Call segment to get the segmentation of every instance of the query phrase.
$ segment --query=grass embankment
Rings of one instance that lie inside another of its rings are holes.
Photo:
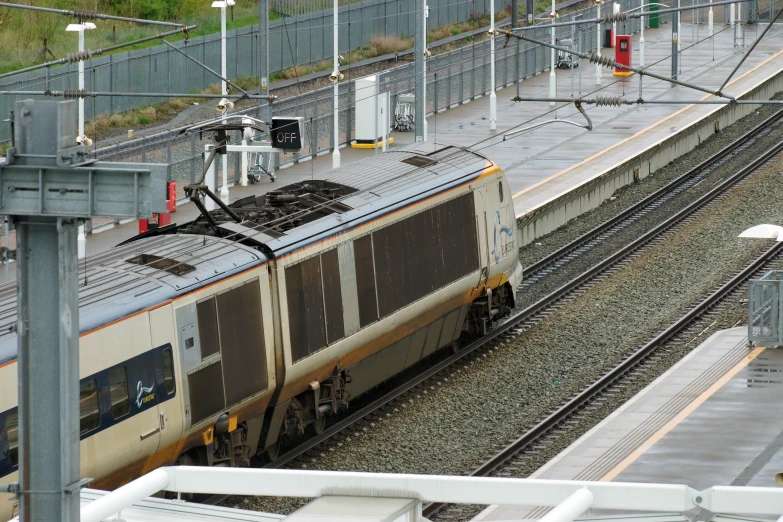
[[[43,62],[63,58],[78,49],[78,33],[65,31],[67,24],[74,23],[73,19],[61,15],[9,8],[0,8],[0,70],[1,74]],[[28,0],[17,2],[42,7],[73,10],[78,8],[94,10],[107,14],[172,21],[186,25],[198,25],[197,29],[190,33],[191,37],[220,32],[220,19],[219,10],[210,8],[210,2],[206,0],[78,0]],[[129,42],[173,29],[166,27],[96,20],[97,29],[85,32],[85,49],[95,50],[122,43]],[[229,30],[258,23],[258,3],[251,0],[237,0],[237,5],[227,12],[227,26]],[[122,48],[119,52],[161,45],[157,40]],[[183,40],[184,35],[166,37],[171,41]],[[279,18],[278,14],[270,13],[270,21]],[[43,52],[45,38],[48,52]]]

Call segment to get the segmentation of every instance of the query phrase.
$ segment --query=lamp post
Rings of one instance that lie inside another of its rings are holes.
[[[597,55],[600,59],[601,55],[601,25],[600,21],[597,25],[596,48]],[[602,83],[601,78],[602,74],[601,67],[600,63],[596,63],[596,85],[600,85]],[[597,10],[597,18],[600,20],[601,16],[601,8],[602,0],[596,0]]]
[[[216,0],[212,2],[212,8],[220,8],[221,12],[221,74],[223,78],[227,77],[226,48],[226,8],[235,5],[235,0]],[[228,166],[228,159],[226,154],[222,154],[222,187],[220,193],[221,200],[228,205],[229,202],[229,194],[227,174]],[[227,83],[221,79],[221,84],[222,88],[221,92],[225,97],[228,93],[227,88]],[[220,110],[224,116],[229,106],[225,103],[223,110]],[[225,118],[222,123],[226,123]]]
[[[333,64],[334,70],[331,78],[333,82],[333,103],[334,147],[332,157],[332,168],[336,168],[340,167],[341,157],[339,150],[339,113],[338,109],[339,95],[338,83],[341,75],[339,71],[339,56],[338,23],[338,0],[334,0],[333,9],[333,41],[334,53]]]
[[[550,106],[556,106],[554,100],[556,97],[556,84],[555,61],[556,60],[554,47],[552,47],[550,55],[550,81],[549,98],[554,101],[550,101]],[[556,20],[555,0],[552,0],[552,9],[550,16],[552,25],[551,28],[551,45],[555,47],[556,43],[555,28],[554,24]]]
[[[489,102],[490,108],[490,130],[497,130],[497,104],[495,78],[495,35],[494,31],[495,5],[494,0],[491,0],[490,5],[490,43],[491,55],[490,59],[491,65],[490,76],[491,74],[490,85],[491,90]]]
[[[84,22],[76,24],[69,24],[66,29],[67,32],[78,32],[78,49],[80,57],[85,51],[84,35],[85,31],[96,29],[96,24],[89,22]],[[89,146],[92,142],[85,136],[85,126],[84,99],[79,96],[78,103],[78,129],[77,144],[82,144]],[[80,225],[78,229],[77,246],[78,258],[81,259],[86,256],[86,237],[84,225]],[[84,60],[79,60],[78,65],[78,89],[81,90],[85,89],[85,83]]]

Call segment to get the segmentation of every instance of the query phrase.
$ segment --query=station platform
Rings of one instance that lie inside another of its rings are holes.
[[[781,394],[783,390],[783,349],[748,348],[746,326],[717,332],[633,398],[536,472],[529,478],[613,482],[684,484],[698,491],[717,485],[775,487],[775,474],[783,470],[783,416],[779,415]],[[479,521],[539,519],[548,509],[532,506],[510,506],[494,505],[487,508],[474,519]],[[685,513],[683,519],[710,520],[712,513]]]
[[[723,108],[719,105],[681,105],[655,104],[614,107],[585,106],[593,124],[593,131],[562,124],[552,124],[504,141],[502,132],[556,118],[582,123],[586,122],[572,104],[560,104],[555,113],[548,102],[513,102],[518,86],[513,84],[497,91],[498,114],[497,131],[489,131],[489,96],[483,96],[428,117],[428,142],[415,144],[413,132],[392,132],[395,144],[389,150],[415,148],[425,151],[442,145],[473,146],[501,166],[507,174],[514,198],[518,219],[586,184],[645,150],[659,147],[662,141],[685,131],[709,115]],[[746,47],[735,47],[732,28],[716,22],[714,37],[708,38],[706,24],[682,25],[679,79],[714,89],[720,85],[742,57]],[[725,94],[740,96],[755,90],[783,72],[783,27],[773,27],[724,89]],[[603,69],[601,85],[596,85],[596,67],[582,60],[576,69],[557,69],[557,97],[615,96],[636,99],[639,93],[639,77],[615,78],[609,69]],[[276,183],[264,178],[259,184],[230,188],[230,201],[254,194],[261,194],[285,184],[305,180],[332,169],[332,154],[324,154],[313,160],[305,160],[280,170]],[[660,28],[645,30],[645,60],[653,73],[670,75],[671,25],[663,24]],[[138,223],[130,222],[90,235],[87,244],[87,256],[106,250],[138,233]],[[681,86],[673,87],[667,82],[644,78],[643,95],[646,100],[694,100],[710,96]],[[545,73],[524,80],[518,85],[522,97],[547,98],[549,88],[549,74]],[[341,149],[342,165],[376,154],[375,150],[348,148]],[[172,222],[188,222],[198,214],[194,204],[184,204],[172,217]],[[745,44],[749,47],[767,24],[755,24],[745,28]],[[633,36],[633,64],[639,65],[639,34]],[[602,49],[603,54],[614,57],[614,49]],[[0,269],[0,281],[5,279],[4,271]],[[14,248],[12,234],[10,247]]]

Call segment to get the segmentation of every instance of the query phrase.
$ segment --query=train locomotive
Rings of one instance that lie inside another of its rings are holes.
[[[446,147],[431,153],[388,152],[259,196],[248,197],[182,225],[170,225],[142,235],[89,259],[79,290],[81,476],[94,478],[91,487],[113,489],[158,467],[171,464],[248,466],[254,457],[275,460],[282,441],[322,432],[327,418],[347,408],[351,401],[430,355],[486,332],[493,322],[514,309],[516,288],[523,277],[518,255],[519,240],[511,194],[503,171],[482,155],[464,148]],[[16,283],[0,286],[0,483],[15,482],[19,465],[16,348]],[[0,494],[0,521],[12,517],[15,504],[10,495]]]

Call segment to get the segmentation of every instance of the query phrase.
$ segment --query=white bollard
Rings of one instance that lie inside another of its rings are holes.
[[[240,185],[246,187],[248,184],[248,153],[243,151],[241,154],[241,162]],[[246,146],[248,141],[244,139],[241,142],[242,146]]]

